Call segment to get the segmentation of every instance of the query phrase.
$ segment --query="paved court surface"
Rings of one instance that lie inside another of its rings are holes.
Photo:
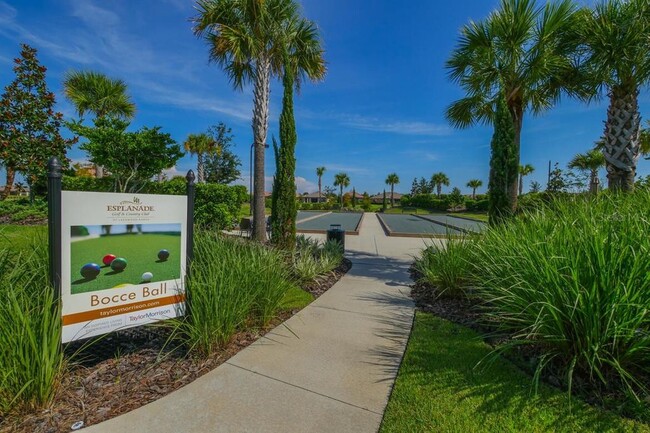
[[[426,247],[423,239],[386,237],[375,215],[368,214],[359,235],[346,238],[347,255],[353,263],[352,269],[332,288],[300,312],[219,367],[188,385],[155,402],[103,423],[83,429],[88,433],[130,431],[163,433],[190,432],[260,432],[377,433],[410,334],[414,307],[410,298],[410,280],[408,270],[413,256]],[[321,234],[312,234],[317,240],[325,237]]]
[[[419,215],[420,218],[424,218],[431,221],[438,222],[442,224],[450,227],[473,232],[480,232],[484,230],[488,226],[485,223],[462,218],[457,218],[452,216],[437,214],[428,214],[426,215]]]
[[[299,210],[297,214],[296,221],[299,223],[304,220],[310,219],[317,218],[330,212],[328,211],[303,211]]]
[[[306,230],[320,230],[325,231],[329,229],[331,224],[340,224],[342,229],[349,232],[355,232],[363,214],[361,213],[326,213],[319,217],[302,221],[297,223],[297,231]]]
[[[436,235],[443,236],[449,234],[449,235],[458,236],[463,234],[463,232],[416,216],[404,214],[377,214],[378,217],[382,219],[389,230],[397,235],[401,234],[418,235]]]

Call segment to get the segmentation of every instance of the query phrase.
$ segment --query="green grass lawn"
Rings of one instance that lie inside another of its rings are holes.
[[[71,243],[71,267],[72,289],[73,294],[106,289],[122,284],[141,284],[141,275],[145,272],[152,272],[154,276],[152,282],[178,279],[180,267],[180,234],[145,233],[143,234],[121,234],[76,241]],[[103,267],[102,258],[107,254],[111,254],[127,259],[128,264],[125,270],[121,272],[115,272],[109,267]],[[87,263],[95,263],[101,265],[103,270],[97,278],[90,280],[83,279],[80,274],[81,267]],[[171,253],[168,261],[159,261],[157,255],[161,249],[166,249]]]
[[[536,396],[533,390],[532,378],[501,357],[485,367],[476,366],[492,349],[473,331],[426,313],[418,312],[405,356],[382,423],[381,433],[434,432],[615,432],[650,432],[650,426],[621,418],[615,414],[592,407],[573,397],[570,401],[566,393],[542,384]]]
[[[488,222],[488,217],[487,213],[470,213],[464,212],[466,213],[450,213],[449,215],[453,216],[457,216],[461,217],[468,218],[484,222]]]
[[[250,203],[243,203],[241,207],[239,213],[238,218],[250,217]],[[269,208],[265,208],[265,212],[266,216],[271,214],[271,209]]]
[[[290,290],[286,292],[281,302],[281,310],[299,310],[305,307],[311,303],[314,299],[312,294],[295,286],[293,286]]]
[[[36,240],[47,241],[47,226],[35,226],[13,225],[4,225],[0,227],[0,250],[5,249],[10,249],[16,251],[28,249]]]

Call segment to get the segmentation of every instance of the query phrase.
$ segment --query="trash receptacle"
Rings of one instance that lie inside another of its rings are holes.
[[[327,231],[327,241],[334,240],[338,241],[341,246],[342,250],[345,251],[345,230],[342,229],[340,224],[331,224],[329,229]]]

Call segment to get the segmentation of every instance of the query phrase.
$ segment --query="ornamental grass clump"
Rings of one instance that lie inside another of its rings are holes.
[[[434,297],[463,298],[467,296],[467,290],[471,283],[471,262],[470,257],[474,243],[468,238],[455,239],[450,237],[444,242],[435,242],[430,244],[416,261],[414,267],[419,275],[418,282],[427,284],[434,289]]]
[[[318,277],[334,270],[340,265],[343,259],[344,255],[343,249],[338,241],[332,240],[326,242],[322,245],[319,241],[307,238],[303,235],[296,237],[296,246],[293,263],[293,270],[296,277],[301,283],[309,282],[314,280]]]
[[[46,406],[54,395],[65,364],[61,343],[61,324],[60,307],[48,279],[48,268],[46,243],[44,239],[33,238],[31,247],[19,252],[7,249],[0,250],[0,419],[13,409],[22,407],[37,408]]]
[[[650,374],[650,191],[640,191],[632,195],[616,195],[602,194],[597,198],[567,198],[556,201],[549,206],[488,230],[481,241],[476,243],[472,259],[479,296],[484,300],[487,315],[513,338],[505,348],[519,345],[534,345],[540,352],[536,378],[548,364],[563,369],[570,390],[575,377],[597,384],[604,390],[622,388],[638,397],[646,391]]]
[[[176,334],[190,349],[202,355],[207,356],[228,343],[237,332],[249,326],[265,326],[279,313],[284,295],[294,286],[291,273],[282,253],[259,244],[225,237],[209,232],[202,232],[196,236],[194,258],[188,282],[189,301],[191,306],[189,317],[174,322]]]

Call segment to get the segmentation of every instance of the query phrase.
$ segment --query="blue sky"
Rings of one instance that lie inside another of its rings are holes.
[[[433,172],[446,171],[454,185],[469,193],[466,182],[475,177],[487,182],[491,128],[482,126],[456,131],[445,122],[444,110],[454,100],[463,96],[461,90],[447,79],[444,64],[456,42],[460,27],[469,21],[483,18],[498,4],[497,0],[458,0],[451,2],[420,0],[397,2],[390,0],[303,0],[304,16],[317,22],[323,38],[329,74],[323,83],[305,85],[295,102],[298,136],[296,177],[299,191],[316,191],[316,166],[327,167],[323,185],[331,185],[336,172],[347,172],[356,191],[381,192],[387,174],[397,172],[402,182],[395,190],[407,192],[414,177],[430,177]],[[3,88],[13,79],[12,60],[18,53],[20,41],[38,48],[40,61],[48,68],[48,84],[57,94],[58,109],[69,119],[75,112],[62,95],[62,75],[70,69],[92,69],[126,81],[138,108],[132,127],[160,125],[178,141],[223,120],[235,133],[235,151],[243,161],[241,184],[248,184],[252,90],[235,91],[217,65],[208,64],[206,44],[192,34],[189,19],[194,13],[192,0],[29,0],[0,0],[0,84]],[[525,118],[522,140],[522,163],[532,163],[537,171],[526,180],[526,190],[533,179],[546,184],[546,168],[550,159],[564,165],[577,153],[585,151],[601,136],[606,112],[606,100],[588,105],[567,99],[543,116]],[[277,134],[282,90],[279,82],[273,82],[269,139]],[[197,163],[189,155],[180,160],[175,170],[183,174]],[[640,96],[641,115],[647,113],[650,103],[646,88]],[[274,171],[273,154],[268,151],[266,176],[270,179]],[[640,161],[639,175],[650,174],[650,161]],[[75,160],[85,160],[84,153],[74,148],[69,155]]]

